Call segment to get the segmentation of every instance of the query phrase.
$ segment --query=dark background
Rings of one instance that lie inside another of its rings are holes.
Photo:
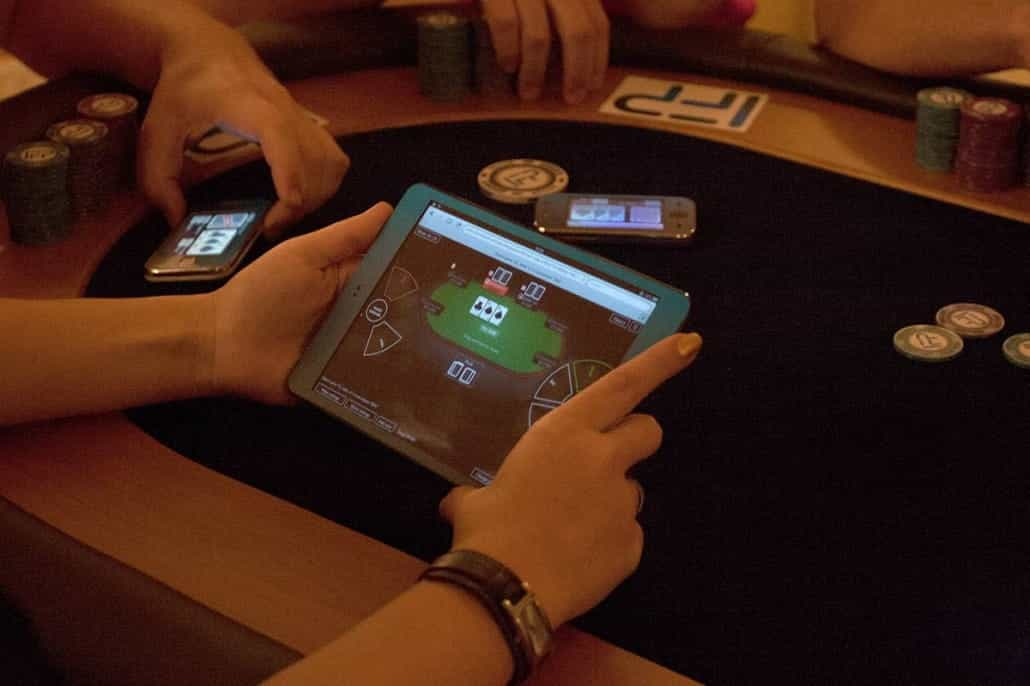
[[[375,132],[341,139],[354,164],[337,196],[298,230],[309,230],[365,209],[379,199],[396,202],[411,183],[427,182],[529,224],[532,208],[497,205],[480,194],[475,180],[479,169],[502,158],[537,157],[561,164],[571,175],[570,191],[689,196],[698,202],[699,231],[695,242],[682,249],[622,245],[598,252],[692,293],[693,307],[686,329],[702,332],[706,346],[695,365],[644,403],[665,427],[665,446],[638,470],[648,496],[641,518],[648,540],[640,571],[577,624],[601,637],[707,683],[1024,684],[1030,674],[1030,545],[1026,531],[1030,520],[1030,373],[1005,361],[1000,342],[1016,331],[1030,331],[1029,227],[688,136],[584,123],[505,121],[437,125]],[[270,408],[234,399],[210,399],[143,408],[130,414],[144,429],[184,455],[427,560],[447,549],[449,532],[435,511],[449,484],[310,407]],[[931,322],[938,307],[960,301],[982,302],[1003,312],[1009,325],[993,339],[968,341],[960,357],[943,365],[912,362],[893,351],[892,335],[902,325]],[[126,235],[99,268],[88,295],[123,296],[191,291],[191,286],[156,286],[142,280],[142,265],[167,230],[154,215]],[[272,195],[267,169],[258,162],[195,189],[192,200]]]

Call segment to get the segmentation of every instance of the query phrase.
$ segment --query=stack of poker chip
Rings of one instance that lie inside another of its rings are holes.
[[[990,192],[1004,190],[1016,183],[1019,170],[1019,135],[1023,119],[1022,108],[1007,100],[999,98],[977,98],[966,102],[962,107],[959,147],[955,165],[961,187],[972,192]]]
[[[472,64],[470,22],[464,17],[448,12],[432,12],[418,17],[418,75],[422,93],[436,101],[458,101],[469,95],[472,76]]]
[[[491,98],[501,98],[512,97],[515,93],[515,76],[504,71],[499,62],[488,24],[482,20],[478,20],[474,25],[474,43],[475,47],[474,82],[476,93]]]
[[[113,197],[119,181],[119,163],[113,156],[113,147],[108,127],[102,122],[85,119],[75,119],[56,123],[47,130],[47,139],[67,145],[71,152],[68,187],[71,195],[73,217],[77,219],[95,214],[105,208]]]
[[[76,109],[82,118],[103,122],[108,127],[112,141],[112,156],[119,163],[122,184],[132,185],[135,175],[135,159],[136,143],[139,131],[138,112],[139,104],[137,99],[130,95],[118,93],[105,93],[90,96],[79,101]]]
[[[2,187],[12,242],[29,245],[38,245],[56,242],[68,235],[71,225],[71,208],[68,186],[70,151],[66,145],[47,140],[25,143],[15,147],[4,156]]]
[[[953,166],[960,135],[961,107],[964,103],[972,99],[972,95],[965,91],[946,87],[936,87],[921,90],[918,94],[916,147],[916,160],[921,167],[934,171],[951,171]]]

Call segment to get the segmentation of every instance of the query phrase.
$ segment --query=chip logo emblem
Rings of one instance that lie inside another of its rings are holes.
[[[991,100],[980,100],[973,104],[972,109],[980,114],[997,115],[1003,115],[1009,110],[1005,105],[997,101]]]
[[[91,125],[84,123],[74,123],[63,126],[59,129],[60,136],[66,139],[73,140],[83,140],[87,139],[95,133],[96,129]]]
[[[48,145],[32,145],[21,150],[19,155],[24,162],[39,163],[47,162],[57,157],[57,150]]]
[[[115,96],[97,97],[92,103],[93,110],[100,113],[108,113],[117,112],[125,109],[126,104],[123,99]]]

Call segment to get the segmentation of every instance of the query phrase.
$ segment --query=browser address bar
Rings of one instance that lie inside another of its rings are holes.
[[[540,268],[546,269],[559,274],[572,280],[581,285],[589,285],[587,276],[552,259],[539,255],[533,251],[500,238],[489,232],[474,226],[467,225],[462,227],[463,232],[504,251],[518,256]]]

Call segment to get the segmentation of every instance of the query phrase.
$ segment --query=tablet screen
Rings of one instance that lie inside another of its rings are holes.
[[[459,473],[488,484],[510,450],[529,426],[620,363],[657,306],[659,297],[545,249],[496,230],[437,201],[430,203],[398,250],[318,378],[313,391],[368,424],[371,433],[384,432],[417,447]]]

